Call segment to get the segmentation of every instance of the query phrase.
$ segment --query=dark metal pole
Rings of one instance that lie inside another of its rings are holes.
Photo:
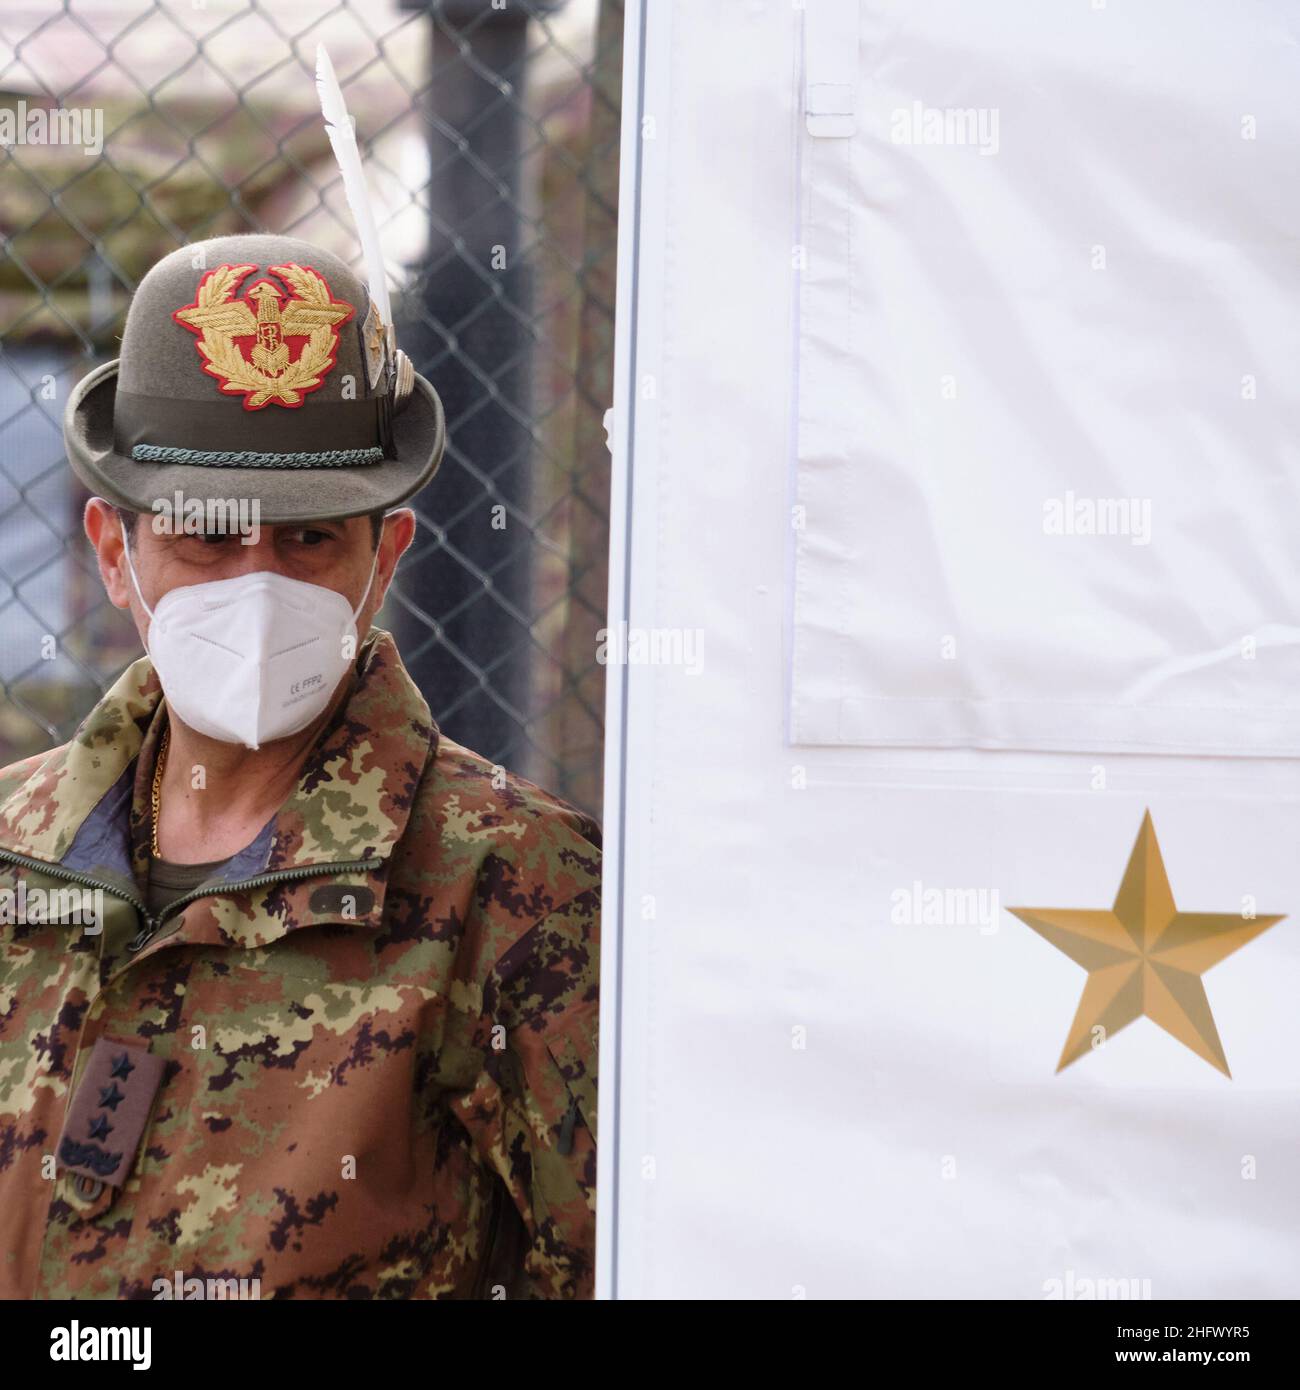
[[[531,278],[521,258],[521,108],[528,18],[550,5],[509,0],[500,10],[483,0],[404,0],[404,8],[429,11],[432,79],[423,94],[432,175],[426,191],[431,227],[427,253],[398,312],[399,339],[417,366],[436,386],[446,407],[449,445],[439,476],[415,502],[422,521],[417,541],[400,574],[399,587],[416,611],[394,602],[392,624],[408,666],[448,736],[507,766],[525,762],[532,536],[524,520],[531,455]],[[428,616],[440,623],[441,642],[431,638]]]

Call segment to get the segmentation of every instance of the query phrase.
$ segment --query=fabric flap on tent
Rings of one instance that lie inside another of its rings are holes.
[[[851,4],[858,27],[856,93],[845,95],[841,4],[810,4],[805,15],[804,118],[800,121],[796,439],[790,596],[789,740],[794,743],[1300,756],[1300,183],[1293,175],[1300,148],[1300,56],[1293,11],[1273,0],[1244,13],[1202,0],[1155,0],[1140,7]]]

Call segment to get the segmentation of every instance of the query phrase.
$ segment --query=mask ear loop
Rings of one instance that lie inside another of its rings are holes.
[[[152,610],[144,599],[132,561],[129,537],[119,521],[122,531],[125,556],[128,570],[138,599],[142,607],[149,617],[151,626],[154,620],[154,614]],[[147,634],[144,647],[148,650]]]
[[[124,527],[119,520],[119,524],[122,530],[124,549],[127,566],[137,597],[141,605],[152,623],[155,614],[144,599],[133,564],[131,556],[130,542]]]
[[[379,546],[376,545],[375,553],[366,587],[360,600],[352,612],[353,623],[355,623],[359,617],[361,611],[364,607],[369,596],[377,569]]]

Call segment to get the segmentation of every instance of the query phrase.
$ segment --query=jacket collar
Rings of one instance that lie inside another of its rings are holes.
[[[385,862],[404,833],[419,782],[436,746],[437,730],[426,703],[405,670],[390,634],[375,628],[361,646],[348,695],[305,762],[297,786],[261,836],[232,861],[228,883],[258,875],[318,869],[323,873],[364,862],[369,870],[343,874],[347,883],[382,882]],[[130,897],[138,897],[146,863],[150,813],[149,796],[154,759],[165,723],[166,702],[148,657],[132,664],[82,723],[72,740],[49,756],[0,807],[0,845],[26,856],[86,873]],[[304,890],[267,896],[257,914],[271,912],[279,924],[246,922],[232,934],[242,944],[257,944],[303,923],[286,921],[285,906],[299,901],[305,917],[336,921],[340,913],[305,911],[322,879],[305,874]],[[371,893],[372,911],[343,915],[344,920],[378,919],[381,894]]]

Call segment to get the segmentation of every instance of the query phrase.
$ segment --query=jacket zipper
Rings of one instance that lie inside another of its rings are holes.
[[[175,900],[156,916],[150,913],[146,904],[137,897],[114,886],[55,864],[0,848],[0,861],[6,861],[111,894],[131,904],[146,924],[127,945],[127,951],[134,956],[156,935],[161,925],[195,900],[208,896],[219,896],[284,881],[291,881],[301,878],[351,872],[371,872],[382,860],[371,859],[314,866],[303,866],[260,874],[244,880],[194,890]]]
[[[308,866],[269,872],[232,883],[197,889],[173,901],[156,918],[145,914],[148,925],[126,946],[129,953],[136,954],[153,938],[162,924],[199,898],[224,895],[281,882],[316,876],[357,872],[372,872],[381,861],[377,859],[371,859],[314,866]]]

